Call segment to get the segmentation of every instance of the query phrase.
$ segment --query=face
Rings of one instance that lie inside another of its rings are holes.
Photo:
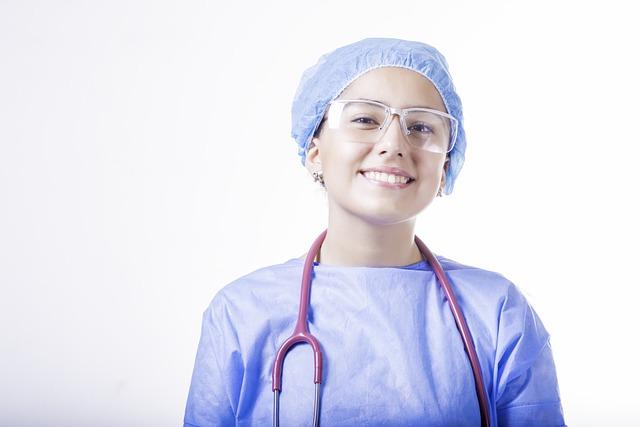
[[[322,171],[331,209],[342,209],[371,223],[390,224],[411,220],[431,203],[441,185],[444,189],[444,174],[447,163],[446,155],[426,151],[409,144],[404,135],[398,116],[393,116],[392,121],[378,142],[374,143],[349,141],[339,130],[323,125],[319,135],[313,138],[307,157],[306,166],[310,172]],[[345,89],[338,99],[363,99],[379,101],[392,107],[425,107],[447,112],[437,90],[427,78],[411,70],[395,67],[382,67],[370,71],[361,76]],[[406,172],[415,179],[402,188],[385,186],[366,177],[361,170],[382,167],[396,167]]]

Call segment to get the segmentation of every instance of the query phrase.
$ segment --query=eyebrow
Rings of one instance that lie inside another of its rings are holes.
[[[389,105],[387,102],[382,101],[373,99],[365,98],[363,98],[361,97],[356,99],[360,100],[377,102],[382,104]],[[437,108],[430,106],[413,106],[405,108],[424,108],[434,110],[438,110]]]

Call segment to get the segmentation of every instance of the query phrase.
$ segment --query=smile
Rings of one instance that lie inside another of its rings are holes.
[[[360,172],[359,174],[366,178],[370,182],[374,184],[389,188],[405,188],[412,183],[414,179],[403,176],[389,174],[381,172],[368,171],[366,172]]]

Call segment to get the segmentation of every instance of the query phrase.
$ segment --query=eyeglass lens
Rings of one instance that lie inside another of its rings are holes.
[[[368,102],[349,102],[332,104],[329,111],[328,123],[329,127],[338,130],[349,140],[356,142],[362,142],[377,143],[384,133],[392,120],[391,112],[383,106]],[[400,120],[404,127],[405,137],[410,144],[426,151],[437,153],[447,153],[450,149],[450,142],[452,133],[452,121],[447,117],[423,110],[406,110]]]

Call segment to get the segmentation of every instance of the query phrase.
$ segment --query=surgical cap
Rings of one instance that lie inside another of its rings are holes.
[[[328,103],[337,98],[347,86],[364,73],[379,67],[400,67],[416,71],[431,81],[440,94],[448,113],[455,117],[459,122],[457,135],[454,147],[449,154],[450,161],[446,174],[445,194],[450,194],[453,189],[454,183],[463,165],[466,145],[461,102],[455,90],[445,57],[432,46],[419,42],[385,38],[368,38],[340,48],[322,56],[316,64],[304,72],[293,100],[292,111],[292,135],[299,147],[298,152],[304,166],[308,146],[322,119]]]

